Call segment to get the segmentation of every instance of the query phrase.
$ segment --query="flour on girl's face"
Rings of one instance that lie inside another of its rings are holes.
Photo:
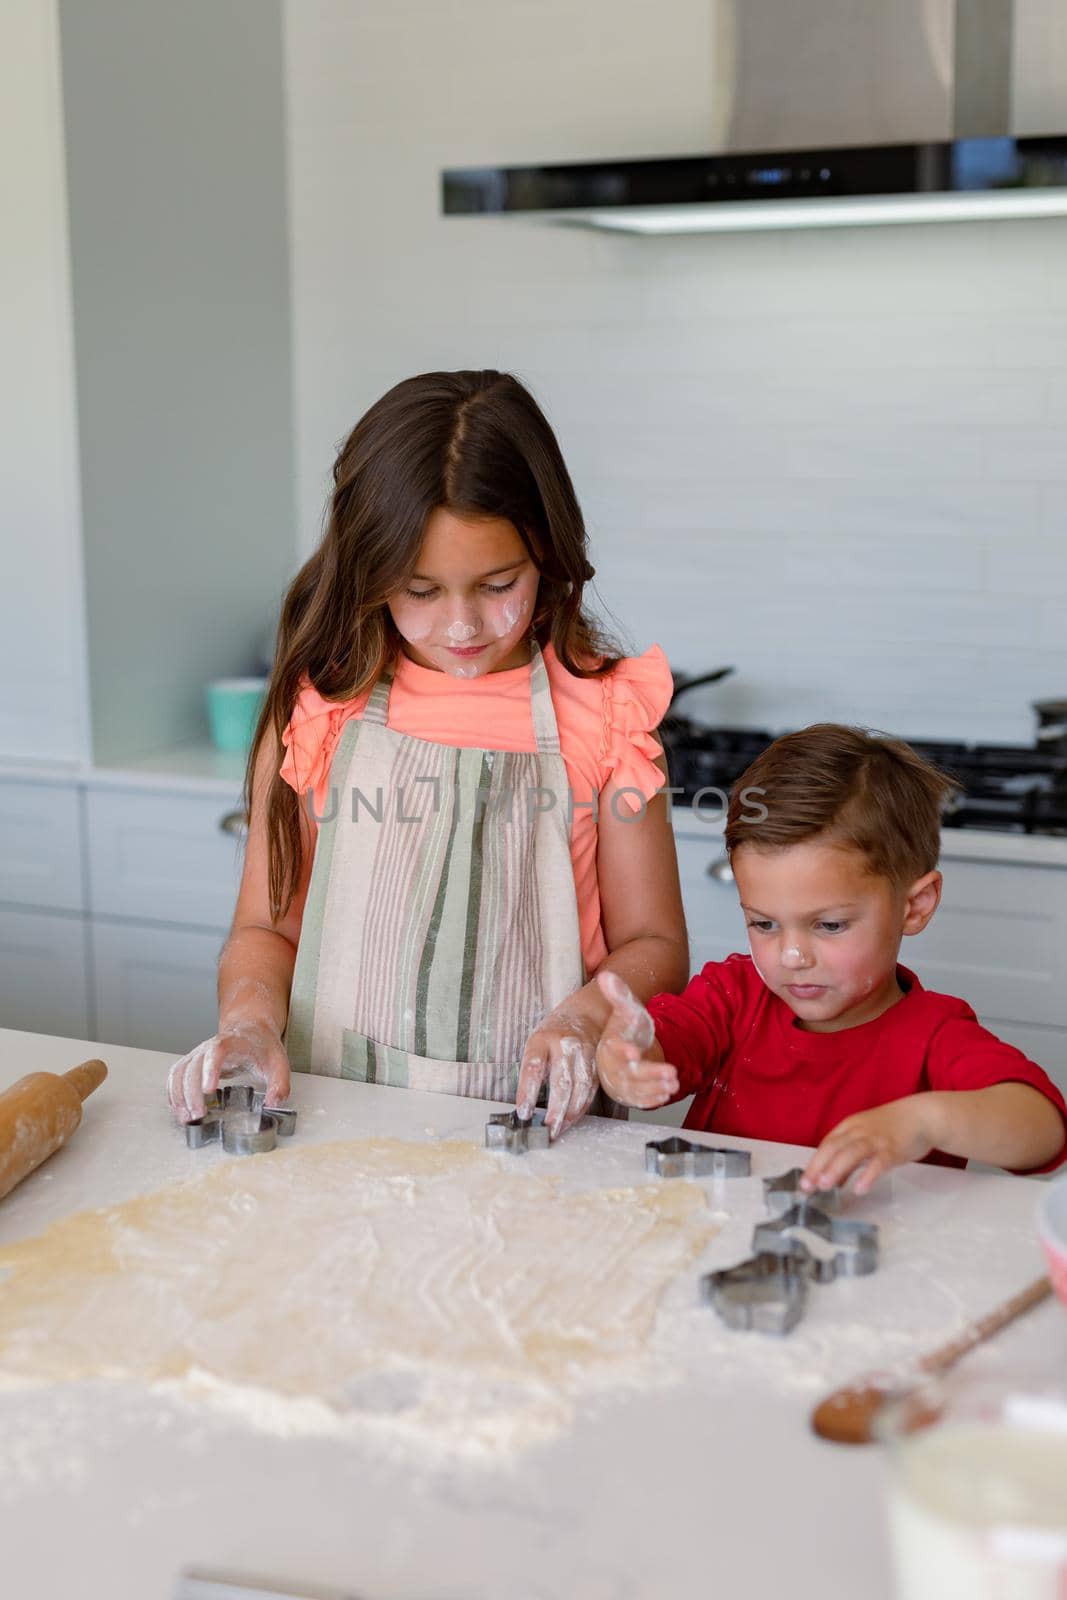
[[[428,618],[423,621],[413,617],[406,625],[405,629],[401,630],[403,636],[409,643],[417,643],[427,640],[433,631],[433,622]]]
[[[496,629],[496,638],[502,638],[517,628],[521,620],[529,614],[531,607],[529,598],[520,600],[510,599],[501,607],[501,616]]]
[[[394,624],[416,663],[461,679],[471,679],[522,664],[539,585],[539,572],[516,528],[504,518],[463,518],[438,507],[427,520],[425,535],[411,576],[390,598],[387,605]],[[457,650],[477,648],[476,655],[457,655]]]

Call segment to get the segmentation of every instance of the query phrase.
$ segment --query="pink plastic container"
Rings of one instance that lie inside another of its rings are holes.
[[[1067,1177],[1048,1184],[1039,1206],[1038,1217],[1039,1236],[1048,1262],[1049,1274],[1055,1291],[1067,1306]]]

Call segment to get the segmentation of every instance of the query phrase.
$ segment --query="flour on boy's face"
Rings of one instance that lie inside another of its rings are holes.
[[[732,866],[747,925],[752,958],[764,983],[793,1010],[801,1026],[811,1031],[834,1032],[872,1020],[902,997],[896,978],[896,962],[904,927],[907,896],[887,879],[871,873],[860,851],[817,837],[773,851],[744,844],[733,851]]]

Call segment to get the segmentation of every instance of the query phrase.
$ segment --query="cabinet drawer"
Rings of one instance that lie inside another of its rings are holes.
[[[1060,868],[948,860],[943,863],[944,889],[942,903],[928,928],[920,935],[903,940],[900,960],[917,971],[925,987],[963,998],[995,1029],[999,1020],[1067,1028],[1067,871]]]
[[[747,951],[748,945],[743,915],[739,907],[736,888],[729,870],[721,835],[710,831],[706,837],[683,835],[676,837],[680,879],[690,945],[690,971],[696,973],[709,961],[724,960],[730,953]],[[715,866],[717,871],[709,875],[708,866]]]
[[[90,1018],[85,920],[81,916],[0,909],[0,969],[4,972],[0,997],[0,1027],[82,1039],[95,1037]],[[30,1062],[25,1070],[34,1070]]]
[[[6,781],[0,784],[0,900],[21,905],[80,912],[84,907],[81,836],[78,794],[76,787]]]
[[[228,927],[233,914],[240,877],[244,842],[222,828],[223,819],[240,809],[210,796],[162,794],[149,791],[94,789],[87,793],[87,822],[90,904],[94,915],[128,916],[210,928]]]
[[[1020,1022],[1000,1021],[987,1017],[981,1017],[983,1024],[1007,1042],[1013,1044],[1044,1070],[1067,1098],[1067,1028],[1043,1028]]]
[[[188,929],[93,922],[92,931],[97,1036],[101,1042],[167,1051],[178,1057],[217,1031],[216,973],[225,934]]]

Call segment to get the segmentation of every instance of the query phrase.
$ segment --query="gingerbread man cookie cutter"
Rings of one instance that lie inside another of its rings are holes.
[[[283,1107],[264,1109],[264,1091],[247,1084],[226,1084],[205,1097],[204,1116],[184,1124],[187,1148],[198,1149],[210,1143],[221,1143],[227,1153],[237,1155],[261,1153],[274,1149],[279,1137],[291,1137],[295,1130],[297,1114],[294,1108]]]
[[[805,1311],[809,1289],[809,1276],[798,1256],[763,1252],[733,1267],[704,1274],[701,1280],[702,1295],[729,1327],[784,1336],[800,1321]]]

